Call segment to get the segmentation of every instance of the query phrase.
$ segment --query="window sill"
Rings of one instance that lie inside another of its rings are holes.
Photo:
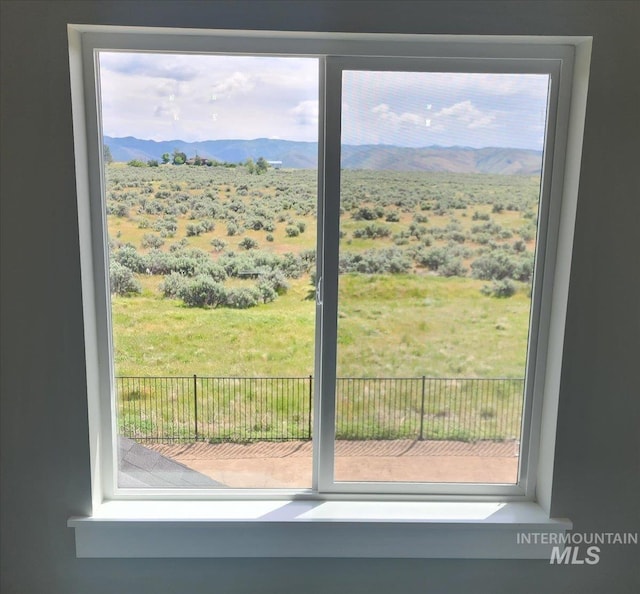
[[[77,557],[104,558],[136,558],[287,557],[408,558],[549,559],[555,537],[572,528],[569,520],[549,518],[545,511],[535,503],[456,502],[270,501],[115,501],[102,504],[91,517],[69,518],[68,526],[75,529]],[[549,534],[544,543],[518,544],[518,534],[532,532]]]

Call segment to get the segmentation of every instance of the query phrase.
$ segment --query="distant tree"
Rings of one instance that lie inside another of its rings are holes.
[[[147,165],[150,167],[157,167],[159,166],[159,162],[157,160],[153,159],[147,161]]]
[[[103,146],[103,150],[104,162],[107,164],[113,163],[113,159],[111,151],[109,145],[105,144]]]
[[[183,152],[178,151],[178,149],[174,149],[173,158],[173,164],[176,165],[180,165],[184,164],[187,160],[187,155]]]
[[[252,158],[247,158],[244,164],[246,168],[248,173],[253,174],[255,171],[255,164]]]
[[[163,165],[164,164],[166,164],[170,162],[171,160],[171,155],[168,153],[163,153],[162,158]]]
[[[268,170],[269,166],[268,162],[262,157],[259,157],[256,162],[255,165],[255,173],[258,174],[262,174],[266,172]]]
[[[128,162],[127,165],[133,167],[146,167],[147,165],[146,163],[142,161],[137,159],[133,159]]]

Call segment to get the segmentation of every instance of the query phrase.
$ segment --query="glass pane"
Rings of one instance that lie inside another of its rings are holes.
[[[311,427],[315,310],[310,281],[315,270],[318,64],[316,59],[101,52],[100,70],[111,288],[120,487],[302,488],[311,486]]]
[[[346,481],[489,483],[515,483],[517,478],[543,146],[546,123],[548,75],[344,71],[342,100],[340,257],[336,407],[335,480]]]

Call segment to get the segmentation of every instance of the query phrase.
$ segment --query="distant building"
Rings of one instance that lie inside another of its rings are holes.
[[[281,169],[282,167],[282,161],[268,161],[266,162],[270,165],[269,166],[275,169]]]

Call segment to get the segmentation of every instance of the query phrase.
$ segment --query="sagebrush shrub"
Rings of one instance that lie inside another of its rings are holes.
[[[353,235],[354,238],[369,238],[374,239],[387,237],[391,235],[391,230],[389,226],[373,223],[365,226],[365,227],[354,230]]]
[[[239,246],[240,247],[247,250],[256,249],[258,246],[258,242],[254,239],[250,237],[245,237],[240,241]]]
[[[173,298],[178,297],[180,290],[187,280],[185,276],[176,272],[172,272],[166,276],[160,285],[160,289],[164,297]]]
[[[514,282],[509,279],[503,279],[498,281],[494,281],[491,286],[487,285],[482,287],[481,292],[486,295],[501,298],[505,298],[510,297],[516,293],[517,288]]]
[[[146,268],[144,257],[138,253],[135,247],[131,245],[126,245],[115,251],[113,255],[114,261],[128,268],[133,272],[144,272]]]
[[[262,294],[256,287],[248,288],[240,287],[242,288],[231,288],[226,291],[226,298],[224,304],[228,307],[238,309],[247,309],[256,306],[262,299]]]
[[[226,297],[226,289],[221,283],[214,281],[210,276],[200,275],[192,279],[185,281],[178,289],[178,296],[183,300],[185,304],[191,307],[216,307],[225,303]]]
[[[285,227],[285,232],[288,237],[297,237],[300,233],[299,229],[297,226],[291,225],[287,225],[286,229]]]
[[[160,236],[153,234],[144,234],[141,240],[141,246],[144,248],[159,248],[165,244],[164,240]]]
[[[213,247],[215,251],[220,252],[224,250],[227,245],[227,244],[223,239],[217,238],[213,238],[215,239],[211,240],[211,244]]]
[[[141,286],[130,269],[116,261],[112,261],[110,264],[110,289],[112,294],[123,296],[139,293],[141,292]]]

